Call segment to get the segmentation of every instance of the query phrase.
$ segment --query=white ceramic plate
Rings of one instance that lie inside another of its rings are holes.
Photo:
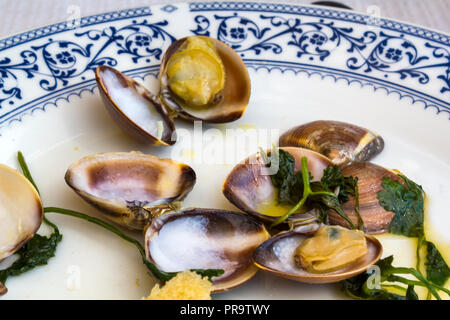
[[[19,149],[24,152],[47,206],[62,206],[99,216],[98,212],[87,205],[65,185],[63,178],[68,165],[84,156],[99,152],[137,150],[184,161],[196,170],[198,177],[196,186],[185,202],[185,206],[209,207],[236,210],[221,194],[222,183],[233,164],[257,150],[257,145],[270,146],[278,134],[293,126],[319,119],[347,121],[373,130],[385,137],[385,150],[373,161],[390,168],[396,168],[424,187],[430,198],[426,225],[436,231],[428,236],[442,243],[450,242],[448,204],[450,196],[450,151],[448,139],[450,135],[450,36],[445,34],[404,23],[383,19],[376,21],[363,14],[320,7],[240,2],[208,2],[170,5],[133,9],[87,17],[75,22],[52,25],[0,40],[0,162],[16,167],[16,154]],[[252,83],[251,101],[245,115],[236,122],[219,126],[203,125],[203,135],[195,135],[192,123],[177,120],[177,127],[186,139],[169,148],[151,148],[136,142],[121,131],[109,117],[100,100],[94,79],[94,68],[101,64],[111,65],[142,81],[153,90],[157,89],[157,75],[161,54],[174,39],[193,34],[210,35],[230,44],[241,54],[249,70]],[[45,266],[8,280],[9,293],[3,298],[110,299],[137,299],[148,294],[154,282],[148,275],[135,248],[95,225],[50,213],[49,218],[59,225],[64,237],[55,257]],[[214,297],[238,299],[323,299],[344,298],[337,285],[310,285],[295,283],[260,271],[251,281],[240,287]],[[385,238],[385,255],[394,253],[397,265],[411,264],[414,250],[407,240]],[[261,140],[251,143],[237,142],[227,129],[239,129],[250,137],[255,132],[261,133]],[[442,250],[448,260],[450,250]],[[42,227],[40,233],[48,232]]]

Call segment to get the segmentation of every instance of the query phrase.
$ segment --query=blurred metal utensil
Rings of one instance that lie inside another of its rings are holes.
[[[344,9],[353,10],[352,8],[346,5],[339,2],[331,1],[316,1],[311,3],[311,4],[316,5],[328,6],[333,7],[340,8]]]

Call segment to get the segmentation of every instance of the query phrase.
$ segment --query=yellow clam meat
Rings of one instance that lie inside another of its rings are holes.
[[[334,271],[351,264],[366,254],[368,250],[366,239],[363,232],[356,230],[351,230],[337,226],[332,226],[322,225],[314,236],[307,239],[301,243],[295,252],[294,258],[297,265],[312,273],[321,273]]]
[[[167,68],[167,74],[169,82],[169,86],[173,93],[191,106],[196,107],[206,106],[211,103],[215,96],[223,89],[225,82],[225,69],[220,57],[217,53],[211,40],[206,38],[192,37],[188,37],[180,50],[172,55],[168,61]]]
[[[175,115],[190,120],[200,120],[211,123],[222,123],[229,122],[239,119],[244,113],[249,102],[251,90],[250,79],[247,68],[239,55],[231,47],[216,39],[204,36],[190,36],[175,41],[166,51],[162,59],[159,76],[160,86],[159,98],[163,105]]]

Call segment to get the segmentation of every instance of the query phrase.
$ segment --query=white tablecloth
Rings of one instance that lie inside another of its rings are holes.
[[[179,2],[181,1],[157,0],[0,0],[0,38],[30,29],[68,20],[75,14],[84,16],[128,8],[138,7],[170,2]],[[378,10],[381,17],[392,18],[450,33],[450,0],[336,0],[351,7],[356,11],[372,14],[377,14]],[[276,2],[288,2],[302,4],[310,4],[315,0],[298,0],[294,1],[283,0]]]

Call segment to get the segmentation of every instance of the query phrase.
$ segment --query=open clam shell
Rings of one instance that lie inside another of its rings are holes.
[[[348,123],[336,121],[327,121],[321,120],[304,124],[293,128],[289,130],[281,136],[279,142],[280,146],[287,146],[307,148],[320,153],[328,157],[335,164],[339,165],[351,161],[366,161],[371,159],[383,150],[384,146],[384,141],[382,137],[373,132],[361,127]]]
[[[391,222],[395,215],[393,212],[387,211],[380,205],[377,195],[379,191],[383,189],[381,185],[383,177],[387,177],[397,181],[402,182],[400,178],[393,172],[381,166],[368,162],[353,162],[341,167],[341,170],[344,176],[349,176],[358,177],[359,204],[360,208],[360,214],[363,221],[366,232],[373,234],[387,232]],[[355,198],[350,196],[349,201],[341,205],[342,208],[353,223],[357,224],[357,215],[355,211]],[[350,228],[348,222],[338,215],[332,210],[329,215],[329,220],[330,224],[336,224]]]
[[[184,101],[173,93],[169,86],[169,81],[167,73],[167,68],[169,60],[173,54],[181,49],[187,38],[183,38],[176,41],[167,49],[162,59],[159,77],[160,81],[161,89],[159,96],[163,104],[174,111],[178,115],[189,120],[200,120],[213,123],[221,123],[230,122],[239,119],[244,113],[249,101],[251,91],[250,78],[247,69],[240,56],[230,47],[224,43],[216,39],[204,36],[198,36],[198,37],[207,39],[212,42],[223,64],[225,72],[225,81],[224,88],[218,93],[213,102],[208,105],[204,108],[197,108],[190,106]]]
[[[136,81],[130,77],[113,68],[106,66],[99,66],[96,70],[96,78],[101,96],[105,106],[114,121],[126,132],[143,143],[163,146],[172,145],[176,142],[175,127],[173,120],[170,118],[166,110],[160,103],[157,97]]]
[[[0,261],[11,255],[23,246],[28,240],[32,238],[39,228],[43,218],[43,207],[38,193],[32,184],[21,174],[17,171],[7,166],[0,164]],[[2,290],[0,282],[0,296]]]
[[[170,209],[172,203],[182,200],[192,189],[197,179],[194,170],[187,165],[170,159],[161,159],[151,155],[134,152],[127,153],[123,152],[97,154],[85,157],[70,166],[65,175],[66,182],[76,193],[89,203],[99,209],[106,217],[114,222],[132,229],[143,229],[155,215],[159,214],[161,210]]]
[[[243,211],[267,222],[273,222],[282,215],[290,210],[290,207],[277,206],[277,191],[273,184],[267,168],[259,152],[241,162],[234,167],[225,180],[223,187],[223,193],[226,198],[237,207]],[[301,171],[301,157],[306,156],[308,160],[308,169],[312,176],[314,181],[320,180],[323,175],[324,169],[331,164],[330,160],[323,155],[307,149],[292,147],[284,147],[279,148],[291,154],[295,160],[295,171]],[[286,222],[302,218],[300,214],[293,214]]]
[[[382,246],[376,238],[366,235],[368,250],[367,254],[353,263],[347,266],[332,272],[322,273],[311,273],[299,267],[295,264],[294,256],[296,248],[306,239],[315,233],[310,230],[296,230],[281,233],[271,238],[260,245],[254,252],[253,259],[256,266],[261,269],[289,279],[301,282],[318,284],[321,283],[332,283],[341,281],[357,275],[365,271],[379,260],[382,254]]]
[[[214,209],[197,209],[186,209],[182,211],[167,213],[154,220],[145,233],[145,247],[148,259],[157,265],[159,269],[168,272],[177,272],[189,269],[222,269],[226,272],[220,277],[212,278],[215,292],[226,290],[237,286],[249,280],[258,270],[253,264],[252,258],[253,250],[270,237],[263,224],[252,217],[241,213]]]

